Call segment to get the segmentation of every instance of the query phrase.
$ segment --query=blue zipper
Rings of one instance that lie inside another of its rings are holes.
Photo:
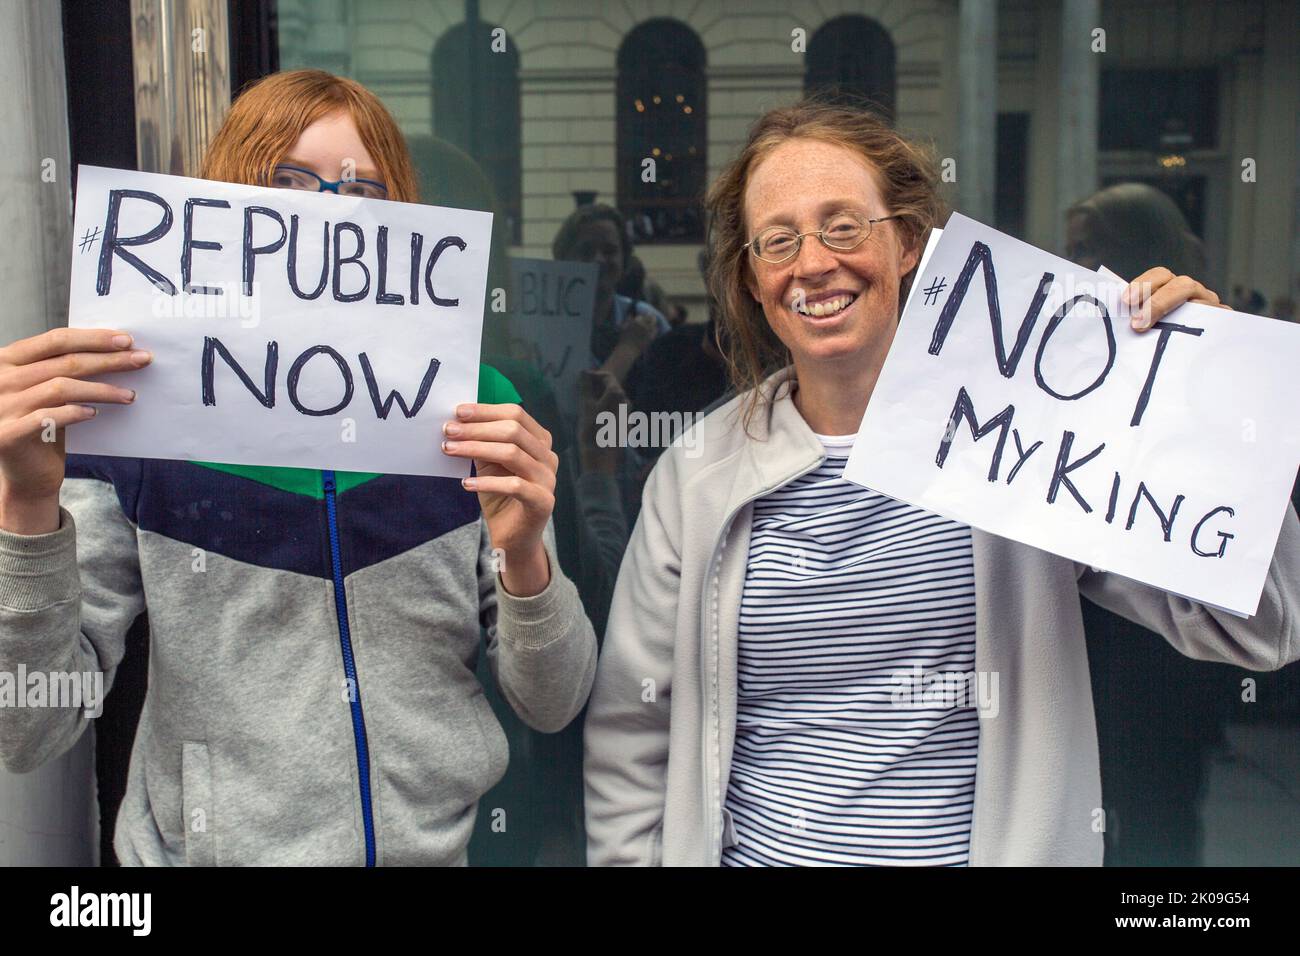
[[[345,672],[351,691],[351,712],[359,777],[366,851],[366,867],[374,867],[376,860],[376,849],[370,781],[367,737],[349,628],[346,597],[342,567],[337,516],[335,471],[322,471],[322,480],[325,499],[337,620]]]

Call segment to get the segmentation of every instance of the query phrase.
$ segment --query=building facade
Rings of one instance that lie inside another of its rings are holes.
[[[496,183],[514,183],[513,252],[548,256],[552,236],[583,190],[630,211],[624,181],[635,176],[626,145],[634,97],[619,98],[637,67],[663,77],[664,95],[676,97],[685,72],[702,93],[692,119],[706,156],[691,185],[709,181],[734,154],[760,112],[836,80],[890,106],[897,128],[929,142],[949,164],[946,188],[955,207],[1051,251],[1063,251],[1063,212],[1096,188],[1123,180],[1151,181],[1175,197],[1207,249],[1206,281],[1225,295],[1236,286],[1260,290],[1269,302],[1295,297],[1300,264],[1297,222],[1300,145],[1300,5],[1290,0],[1184,0],[1138,4],[1084,0],[792,0],[652,0],[643,3],[366,0],[281,0],[278,6],[281,67],[317,66],[352,76],[378,92],[409,135],[445,135],[479,90],[490,98],[479,109],[498,124],[503,114],[517,124],[516,149],[476,150]],[[701,240],[687,227],[684,239],[639,236],[638,250],[649,273],[700,317],[703,290],[695,263]],[[453,77],[453,95],[439,94],[438,64],[464,45],[467,17],[480,24],[483,54]],[[682,49],[693,42],[699,50],[697,77]],[[651,159],[653,132],[637,143]],[[641,56],[619,56],[640,41]],[[645,65],[658,49],[664,63]]]

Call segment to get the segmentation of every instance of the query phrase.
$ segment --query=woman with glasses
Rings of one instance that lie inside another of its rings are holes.
[[[503,775],[508,757],[505,737],[474,674],[484,626],[489,662],[504,697],[529,726],[559,731],[581,711],[593,677],[597,644],[574,587],[559,569],[550,524],[557,461],[548,432],[520,407],[511,383],[484,365],[477,398],[428,438],[476,466],[467,480],[64,455],[63,430],[93,416],[96,403],[131,404],[135,394],[110,382],[112,373],[147,366],[155,356],[116,329],[59,329],[0,348],[0,671],[101,671],[110,685],[133,619],[148,612],[151,644],[148,685],[113,846],[125,864],[463,864],[479,798]],[[358,84],[318,70],[271,75],[241,94],[208,150],[202,178],[416,202],[415,176],[402,134],[377,98]],[[0,708],[0,756],[10,770],[27,771],[71,748],[88,724],[81,710]],[[41,440],[48,421],[58,424],[57,441]]]
[[[585,727],[585,782],[590,864],[777,865],[1101,864],[1104,826],[1094,721],[1079,595],[1153,628],[1185,655],[1265,671],[1300,656],[1300,526],[1293,509],[1287,516],[1257,615],[1247,620],[940,517],[844,481],[843,467],[889,348],[929,231],[942,214],[932,158],[868,113],[806,101],[765,114],[707,196],[715,240],[710,275],[738,397],[703,419],[693,444],[664,452],[651,476],[618,580]],[[1217,296],[1192,279],[1153,268],[1128,289],[1142,330],[1187,300],[1217,304]],[[979,694],[930,692],[957,676]]]

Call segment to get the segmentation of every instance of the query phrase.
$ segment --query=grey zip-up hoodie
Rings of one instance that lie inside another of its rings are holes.
[[[476,497],[454,480],[69,456],[59,531],[32,537],[0,532],[0,671],[50,674],[102,671],[110,685],[131,623],[147,606],[151,636],[148,686],[113,844],[123,864],[261,865],[463,864],[479,798],[503,776],[508,758],[506,738],[474,673],[484,626],[491,670],[513,709],[534,729],[558,732],[582,710],[594,675],[597,643],[574,586],[560,570],[549,525],[545,537],[552,578],[543,593],[523,599],[504,591]],[[82,708],[0,706],[0,759],[13,771],[28,771],[69,749],[90,723]]]
[[[585,782],[589,864],[716,866],[736,835],[724,806],[735,734],[739,608],[747,560],[753,501],[820,465],[826,451],[791,402],[788,367],[762,386],[773,400],[754,415],[750,438],[740,424],[743,395],[709,415],[662,456],[648,480],[640,515],[620,572],[585,725]],[[1273,670],[1300,657],[1300,523],[1290,503],[1256,616],[1243,620],[1143,584],[980,531],[972,530],[976,599],[976,672],[999,674],[997,714],[981,718],[970,850],[971,865],[1101,865],[1103,850],[1103,820],[1096,730],[1079,595],[1156,631],[1186,656],[1259,670]]]

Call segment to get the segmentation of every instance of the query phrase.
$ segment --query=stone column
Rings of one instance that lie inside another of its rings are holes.
[[[0,260],[0,286],[5,292],[0,313],[0,344],[66,324],[71,246],[71,187],[65,77],[60,5],[39,0],[0,0],[0,78],[0,147],[9,164],[10,177],[3,206],[7,248]],[[93,733],[87,732],[70,752],[31,773],[19,775],[0,769],[0,865],[85,866],[98,863],[98,813],[95,792]]]
[[[1099,76],[1102,53],[1093,51],[1093,31],[1101,27],[1099,0],[1063,0],[1061,25],[1060,80],[1056,174],[1057,199],[1054,235],[1057,249],[1064,249],[1064,212],[1073,204],[1091,195],[1098,187],[1098,148]]]
[[[958,73],[959,83],[959,152],[956,171],[959,212],[992,226],[994,217],[997,96],[997,0],[960,0]]]
[[[226,4],[220,0],[132,0],[132,37],[135,83],[138,165],[139,170],[197,177],[204,151],[224,119],[230,105],[229,45]]]

